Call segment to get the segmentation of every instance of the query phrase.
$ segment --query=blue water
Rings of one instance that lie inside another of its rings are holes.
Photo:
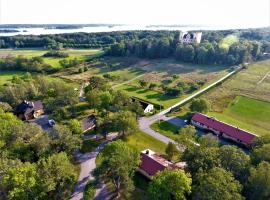
[[[23,28],[13,29],[12,27],[12,30],[17,30],[20,32],[8,33],[0,33],[0,36],[5,36],[26,35],[35,35],[54,34],[72,33],[83,32],[87,33],[102,32],[120,31],[137,30],[179,30],[183,31],[196,30],[221,30],[234,29],[247,28],[251,28],[249,27],[241,27],[219,26],[168,26],[155,26],[135,25],[119,25],[115,26],[105,26],[85,27],[77,29],[56,29],[34,28]]]

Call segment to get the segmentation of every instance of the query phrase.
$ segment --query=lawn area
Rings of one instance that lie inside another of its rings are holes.
[[[270,126],[270,102],[268,102],[257,100],[250,98],[242,96],[237,96],[222,113],[216,112],[209,112],[208,115],[212,116],[222,121],[229,123],[233,125],[252,132],[258,135],[260,135],[269,134]]]
[[[5,85],[3,84],[10,83],[12,80],[12,78],[14,75],[18,75],[20,77],[24,75],[25,73],[26,72],[14,71],[0,71],[0,86]]]
[[[170,138],[174,140],[176,140],[176,139],[178,135],[177,133],[179,129],[178,127],[166,121],[162,121],[160,122],[158,121],[156,122],[151,125],[151,129],[152,129]]]
[[[166,144],[156,139],[151,136],[146,134],[147,133],[141,132],[140,131],[132,135],[128,136],[125,142],[130,146],[136,148],[140,151],[141,151],[145,149],[150,149],[158,153],[164,154],[166,146]]]

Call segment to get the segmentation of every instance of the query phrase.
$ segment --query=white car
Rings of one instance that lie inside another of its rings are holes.
[[[51,127],[55,126],[56,122],[52,119],[50,119],[49,121],[48,119],[48,123]]]

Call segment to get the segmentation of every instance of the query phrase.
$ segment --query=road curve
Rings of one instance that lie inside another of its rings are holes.
[[[181,123],[179,120],[170,118],[165,116],[168,113],[174,108],[182,105],[186,103],[192,99],[198,96],[204,92],[215,86],[231,76],[237,72],[237,71],[242,68],[237,67],[235,70],[229,73],[223,77],[206,87],[193,94],[177,103],[174,105],[164,110],[157,114],[150,117],[143,117],[139,119],[139,128],[144,132],[161,141],[162,141],[167,144],[170,142],[176,143],[175,141],[151,129],[150,125],[159,120],[170,121],[174,124],[177,123]]]

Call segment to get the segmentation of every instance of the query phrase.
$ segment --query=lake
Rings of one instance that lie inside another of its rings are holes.
[[[190,26],[157,26],[135,25],[119,25],[111,26],[107,25],[109,26],[92,26],[84,27],[76,29],[56,29],[34,28],[12,28],[12,30],[16,30],[20,32],[4,33],[0,33],[0,36],[5,36],[26,35],[42,35],[53,34],[74,33],[82,32],[86,33],[105,32],[120,31],[141,30],[151,30],[155,31],[160,30],[177,30],[181,31],[200,30],[221,30],[234,29],[249,28],[247,27],[241,27],[219,26],[196,26],[198,25]],[[0,30],[3,29],[8,29],[6,28],[0,28]]]

